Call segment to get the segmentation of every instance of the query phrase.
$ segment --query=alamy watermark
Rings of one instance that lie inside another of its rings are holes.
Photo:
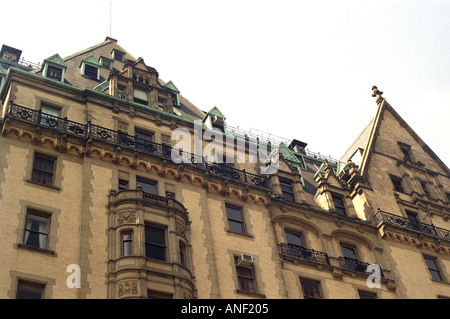
[[[261,140],[257,140],[250,138],[235,138],[235,136],[228,134],[223,134],[221,130],[215,128],[203,130],[203,126],[201,121],[194,121],[194,133],[193,138],[188,128],[177,128],[172,131],[171,139],[176,142],[171,151],[171,158],[173,162],[177,164],[184,163],[192,163],[199,164],[203,162],[210,163],[260,163],[260,174],[274,174],[278,171],[279,163],[279,156],[278,147],[272,147],[271,144]],[[248,143],[248,152],[246,152],[246,146]],[[203,146],[205,141],[207,146]]]

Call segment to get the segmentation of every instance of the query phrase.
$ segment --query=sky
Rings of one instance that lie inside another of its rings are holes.
[[[185,97],[205,112],[216,106],[225,114],[227,125],[277,138],[295,139],[308,143],[307,149],[339,159],[375,115],[377,107],[371,89],[374,84],[384,92],[383,96],[446,165],[450,165],[450,0],[325,1],[280,0],[276,1],[258,0],[188,0],[140,1],[134,0],[22,1],[1,2],[1,16],[0,43],[22,50],[22,58],[38,63],[56,53],[64,57],[104,41],[107,36],[117,39],[119,44],[136,58],[143,57],[146,64],[157,69],[162,80],[173,82]]]

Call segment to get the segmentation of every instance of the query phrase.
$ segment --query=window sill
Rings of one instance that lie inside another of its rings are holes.
[[[247,233],[243,233],[237,232],[227,229],[226,232],[231,235],[236,235],[245,237],[253,239],[254,238],[253,235],[251,235]]]
[[[56,255],[55,251],[48,249],[44,248],[40,248],[26,245],[22,244],[17,244],[17,248],[27,250],[36,252],[50,255],[54,256]]]
[[[235,291],[237,294],[241,294],[257,298],[262,299],[266,299],[266,295],[264,294],[259,293],[255,292],[251,292],[239,289],[235,289],[237,290]]]
[[[47,185],[40,183],[30,180],[26,180],[27,183],[30,183],[36,185],[41,186],[55,190],[61,191],[60,187],[55,186],[51,185]]]

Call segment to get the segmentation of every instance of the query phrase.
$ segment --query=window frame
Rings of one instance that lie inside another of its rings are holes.
[[[345,203],[345,198],[344,196],[339,194],[331,193],[331,196],[335,211],[339,216],[342,216],[347,217],[347,209]],[[337,206],[336,203],[337,202],[342,205]]]
[[[257,288],[256,275],[255,271],[254,266],[248,267],[250,266],[242,266],[238,264],[239,256],[240,255],[234,255],[234,260],[236,273],[236,277],[239,289],[239,292],[256,294],[257,292],[258,294]],[[250,289],[247,288],[247,285],[242,284],[245,283],[249,283]]]
[[[56,186],[55,185],[55,176],[56,170],[57,158],[49,155],[38,152],[35,152],[34,154],[32,166],[31,177],[31,181],[40,185],[52,187]],[[53,162],[51,172],[40,168],[36,167],[37,160],[38,158],[44,160],[51,161]],[[38,175],[41,174],[48,174],[51,178],[50,185],[46,182],[40,182],[38,177],[35,175],[35,171]]]
[[[442,273],[441,267],[440,266],[438,262],[436,257],[434,257],[427,255],[423,255],[424,261],[430,275],[433,281],[444,282],[445,282],[445,279]],[[430,266],[427,261],[427,260],[433,262],[435,269],[430,268]],[[439,279],[436,279],[433,273],[437,274],[437,275]]]
[[[431,197],[431,194],[426,181],[424,181],[420,180],[419,182],[421,186],[423,192],[425,196],[430,197]]]
[[[247,235],[246,223],[244,218],[243,207],[238,206],[231,204],[226,203],[225,206],[227,221],[228,231],[234,233],[238,234]],[[233,209],[231,210],[239,211],[240,215],[240,220],[230,217],[230,215],[228,209]],[[233,223],[240,224],[242,231],[242,232],[234,230],[230,225],[230,221]]]
[[[120,256],[122,257],[133,256],[134,249],[133,248],[134,236],[134,232],[131,230],[123,230],[120,234],[121,245],[121,249]],[[125,244],[129,244],[129,254],[125,254],[126,249],[125,248]],[[127,235],[131,235],[129,239],[125,239],[126,234]]]
[[[23,246],[36,249],[47,250],[49,249],[49,241],[51,226],[51,213],[42,212],[32,208],[28,208],[26,212],[25,219],[24,230],[22,242]],[[30,215],[47,219],[45,232],[37,231],[27,228],[28,221]],[[37,234],[39,239],[39,235],[45,235],[45,240],[44,247],[40,247],[40,242],[38,247],[27,243],[27,233],[33,233]]]
[[[295,202],[294,190],[292,181],[287,179],[279,178],[280,187],[282,192],[282,196],[284,200],[291,202]]]
[[[323,299],[323,295],[321,289],[321,285],[320,281],[311,279],[304,278],[300,278],[300,285],[302,289],[303,297],[305,299]],[[305,286],[309,286],[314,288],[315,289],[316,289],[318,296],[312,295],[307,295],[305,290]]]
[[[305,248],[305,243],[303,233],[299,231],[286,228],[284,230],[286,241],[287,244],[294,245]],[[289,240],[287,234],[289,234],[295,236],[296,236],[300,239],[301,245],[289,242]]]
[[[62,82],[63,76],[63,69],[52,65],[47,65],[46,73],[46,77],[57,81]],[[56,72],[59,76],[57,77],[51,74],[54,72]]]
[[[24,286],[28,286],[28,288],[37,288],[41,289],[40,296],[40,298],[30,298],[33,299],[44,299],[45,295],[46,284],[42,283],[38,283],[26,280],[20,279],[19,278],[17,282],[16,295],[16,299],[31,299],[29,298],[19,298],[20,290],[20,288]]]
[[[163,226],[147,223],[146,223],[144,227],[145,234],[144,235],[144,241],[145,257],[150,259],[155,260],[166,262],[169,255],[167,252],[168,246],[167,230],[167,226]],[[154,242],[148,241],[147,234],[147,229],[151,230],[149,229],[151,228],[161,230],[164,232],[164,243],[162,244]],[[160,248],[163,248],[164,257],[163,259],[152,257],[147,254],[147,245],[149,245]]]
[[[157,181],[146,178],[145,177],[137,176],[136,179],[136,187],[141,186],[143,191],[146,193],[154,195],[158,195],[158,183]],[[154,187],[154,192],[146,192],[143,185],[142,185],[138,183],[142,183],[155,186]]]
[[[402,182],[402,178],[396,176],[390,175],[391,182],[394,188],[394,191],[404,193],[404,188]],[[398,184],[395,183],[398,182]]]

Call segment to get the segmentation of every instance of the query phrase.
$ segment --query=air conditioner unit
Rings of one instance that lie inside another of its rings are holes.
[[[238,265],[241,266],[247,267],[252,266],[254,261],[253,260],[253,256],[245,254],[241,254],[238,259]]]

